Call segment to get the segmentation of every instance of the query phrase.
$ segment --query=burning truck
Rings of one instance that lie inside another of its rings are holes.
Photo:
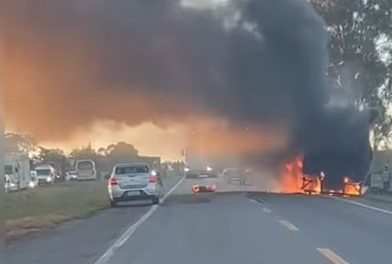
[[[369,141],[369,132],[370,126],[377,116],[377,111],[373,110],[360,112],[354,109],[347,108],[341,109],[336,108],[328,111],[326,116],[321,123],[314,127],[314,136],[307,138],[307,143],[302,145],[305,146],[303,155],[299,155],[287,161],[283,169],[282,176],[282,191],[287,192],[321,193],[351,195],[360,195],[363,193],[362,184],[368,173],[372,157],[372,150]]]

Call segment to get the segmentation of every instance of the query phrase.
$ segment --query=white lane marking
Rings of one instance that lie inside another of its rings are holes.
[[[178,188],[182,183],[185,179],[185,176],[183,176],[177,183],[177,184],[170,189],[164,196],[161,200],[162,203]]]
[[[249,200],[255,203],[261,204],[265,204],[267,202],[263,200],[264,199],[258,198],[248,198]]]
[[[333,196],[328,196],[328,197],[341,201],[352,204],[362,207],[379,212],[387,214],[392,215],[392,211],[387,210],[372,206],[362,203],[350,200],[337,197]]]
[[[326,258],[334,264],[350,264],[342,258],[331,250],[327,248],[317,248],[316,250],[319,252]]]
[[[279,223],[291,231],[298,231],[298,228],[294,225],[288,221],[286,220],[279,220]]]
[[[137,222],[133,224],[115,241],[113,245],[109,247],[107,251],[96,261],[95,260],[94,264],[104,264],[108,263],[109,259],[113,256],[116,250],[122,246],[125,242],[131,238],[131,237],[140,226],[158,209],[158,205],[153,205]],[[177,183],[177,184],[170,189],[164,196],[161,200],[162,203],[179,187],[185,179],[185,177],[182,177]]]
[[[262,209],[264,213],[270,214],[272,211],[269,209],[265,207],[262,208],[264,209]]]

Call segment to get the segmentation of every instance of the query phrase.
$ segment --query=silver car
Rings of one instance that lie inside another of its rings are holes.
[[[118,202],[144,200],[151,200],[153,204],[159,204],[159,200],[162,190],[162,184],[158,173],[152,170],[147,163],[128,163],[124,164],[119,164],[114,166],[113,171],[108,181],[108,189],[111,207],[117,207]]]

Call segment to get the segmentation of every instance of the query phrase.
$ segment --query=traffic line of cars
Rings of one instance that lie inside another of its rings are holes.
[[[60,173],[52,164],[42,164],[36,167],[32,171],[31,166],[31,162],[28,156],[22,153],[5,153],[4,176],[4,187],[6,192],[12,192],[35,187],[38,185],[50,185],[61,179]],[[65,181],[76,180],[80,181],[85,180],[94,180],[98,179],[98,173],[94,161],[90,160],[78,160],[75,164],[75,171],[70,171],[65,174]]]

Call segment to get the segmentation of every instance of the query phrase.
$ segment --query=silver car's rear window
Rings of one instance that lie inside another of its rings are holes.
[[[134,166],[118,167],[116,168],[115,173],[117,175],[135,174],[140,173],[149,173],[149,167],[145,165],[136,165],[138,166]]]

